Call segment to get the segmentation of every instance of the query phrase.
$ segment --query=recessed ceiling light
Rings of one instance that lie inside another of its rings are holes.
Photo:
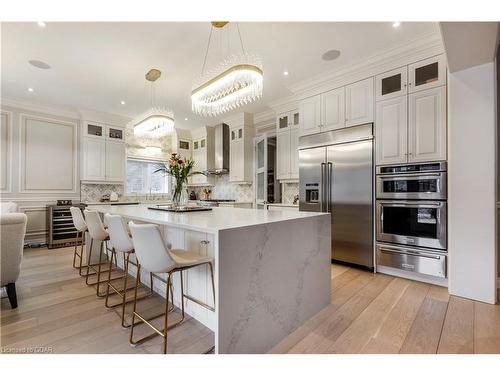
[[[120,103],[122,104],[120,105],[125,105],[126,103],[126,102],[122,100]]]
[[[397,28],[402,24],[399,22],[393,22],[392,26],[393,28]]]
[[[288,71],[284,71],[283,74],[283,75],[288,76],[289,74],[289,72]]]
[[[327,51],[322,55],[322,59],[326,61],[331,61],[337,59],[340,55],[340,51],[338,50],[333,49]]]
[[[187,121],[189,119],[187,117],[183,120]]]
[[[37,24],[39,27],[45,27],[46,25],[46,23],[42,21],[38,21]]]
[[[34,92],[34,89],[30,87],[31,88],[28,88],[29,93],[30,92]]]
[[[37,68],[42,69],[49,69],[52,67],[46,63],[42,61],[38,60],[28,60],[29,64]]]

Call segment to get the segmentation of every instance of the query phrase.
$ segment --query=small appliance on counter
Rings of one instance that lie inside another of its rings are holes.
[[[109,201],[112,202],[117,202],[119,197],[118,198],[118,193],[114,192],[111,192],[109,196]]]

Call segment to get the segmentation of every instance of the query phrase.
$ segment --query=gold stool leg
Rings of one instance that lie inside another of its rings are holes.
[[[130,334],[129,339],[130,344],[134,346],[138,343],[133,340],[133,335],[135,323],[135,319],[137,303],[137,292],[139,284],[140,266],[139,262],[137,260],[136,264],[137,262],[136,270],[137,268],[136,277],[136,283],[134,293],[134,301],[132,314],[132,318]]]
[[[114,248],[112,248],[112,250],[108,273],[108,279],[106,285],[107,283],[105,298],[105,305],[108,309],[110,307],[108,303],[109,299],[109,294],[111,278],[112,262],[113,257],[114,255],[116,259],[116,253]]]
[[[79,275],[82,276],[82,269],[84,266],[82,265],[84,253],[84,245],[85,233],[87,232],[86,230],[82,232],[81,248],[80,253],[80,258],[79,271]]]
[[[167,347],[168,329],[168,325],[169,305],[169,296],[171,288],[170,286],[171,278],[171,274],[169,271],[168,275],[166,289],[166,302],[164,330],[163,331],[163,353],[167,355]]]
[[[76,233],[74,249],[73,260],[73,268],[76,268],[76,262],[77,248],[78,244],[79,232],[77,231]]]
[[[90,285],[88,281],[88,279],[90,272],[90,266],[92,253],[93,243],[93,238],[91,238],[90,242],[90,246],[89,253],[87,261],[87,271],[85,277],[86,277],[86,281],[85,279],[87,285]]]

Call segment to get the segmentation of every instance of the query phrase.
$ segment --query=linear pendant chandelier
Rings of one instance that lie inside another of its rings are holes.
[[[263,85],[263,72],[261,60],[256,56],[247,54],[244,49],[238,24],[236,24],[238,35],[240,42],[242,53],[237,55],[230,55],[211,71],[205,72],[205,67],[212,37],[213,28],[221,29],[229,22],[212,22],[208,43],[200,77],[195,84],[191,94],[192,104],[192,111],[203,116],[216,116],[257,100],[262,97]]]
[[[140,115],[133,121],[134,135],[145,138],[158,138],[166,136],[172,133],[174,129],[174,117],[172,111],[156,105],[155,98],[155,91],[154,83],[161,76],[161,72],[156,69],[151,69],[146,75],[145,77],[147,81],[151,82],[151,109]]]

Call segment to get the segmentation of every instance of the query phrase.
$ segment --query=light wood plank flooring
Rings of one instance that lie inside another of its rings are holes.
[[[500,305],[490,305],[447,295],[447,289],[339,265],[332,265],[332,303],[277,345],[270,353],[500,353]],[[161,353],[161,341],[159,337],[134,348],[128,344],[129,330],[121,328],[117,311],[105,309],[103,299],[95,297],[95,288],[86,286],[84,281],[71,266],[72,248],[50,250],[44,248],[26,250],[18,283],[19,309],[11,310],[6,297],[1,300],[0,325],[0,345],[5,348],[48,347],[56,353]],[[171,331],[169,338],[169,353],[202,353],[213,344],[213,333],[194,319],[188,318],[184,324]],[[141,303],[145,315],[154,315],[165,306],[161,297],[153,297]],[[150,330],[144,325],[138,329],[138,334],[149,334]]]
[[[490,305],[449,295],[444,288],[381,274],[375,274],[341,265],[332,265],[332,303],[316,315],[272,349],[271,353],[401,353],[409,354],[440,353],[500,353],[500,305]]]
[[[134,348],[129,345],[129,330],[121,327],[118,312],[113,309],[107,310],[104,305],[104,299],[96,297],[95,288],[86,285],[84,280],[72,266],[73,248],[47,249],[25,249],[20,278],[16,284],[19,304],[17,309],[11,310],[7,297],[1,299],[0,332],[0,345],[4,351],[15,348],[47,347],[54,353],[162,353],[162,339],[158,336]],[[188,316],[184,323],[170,332],[168,351],[172,353],[203,353],[214,344],[214,335],[210,330]],[[141,313],[146,316],[154,316],[165,309],[164,299],[158,296],[139,302]],[[143,337],[153,332],[144,324],[137,327],[137,337]],[[156,327],[162,327],[162,319],[154,320]],[[175,322],[179,317],[179,313],[174,313],[173,319],[168,322]],[[132,304],[128,304],[126,315],[130,315]]]

